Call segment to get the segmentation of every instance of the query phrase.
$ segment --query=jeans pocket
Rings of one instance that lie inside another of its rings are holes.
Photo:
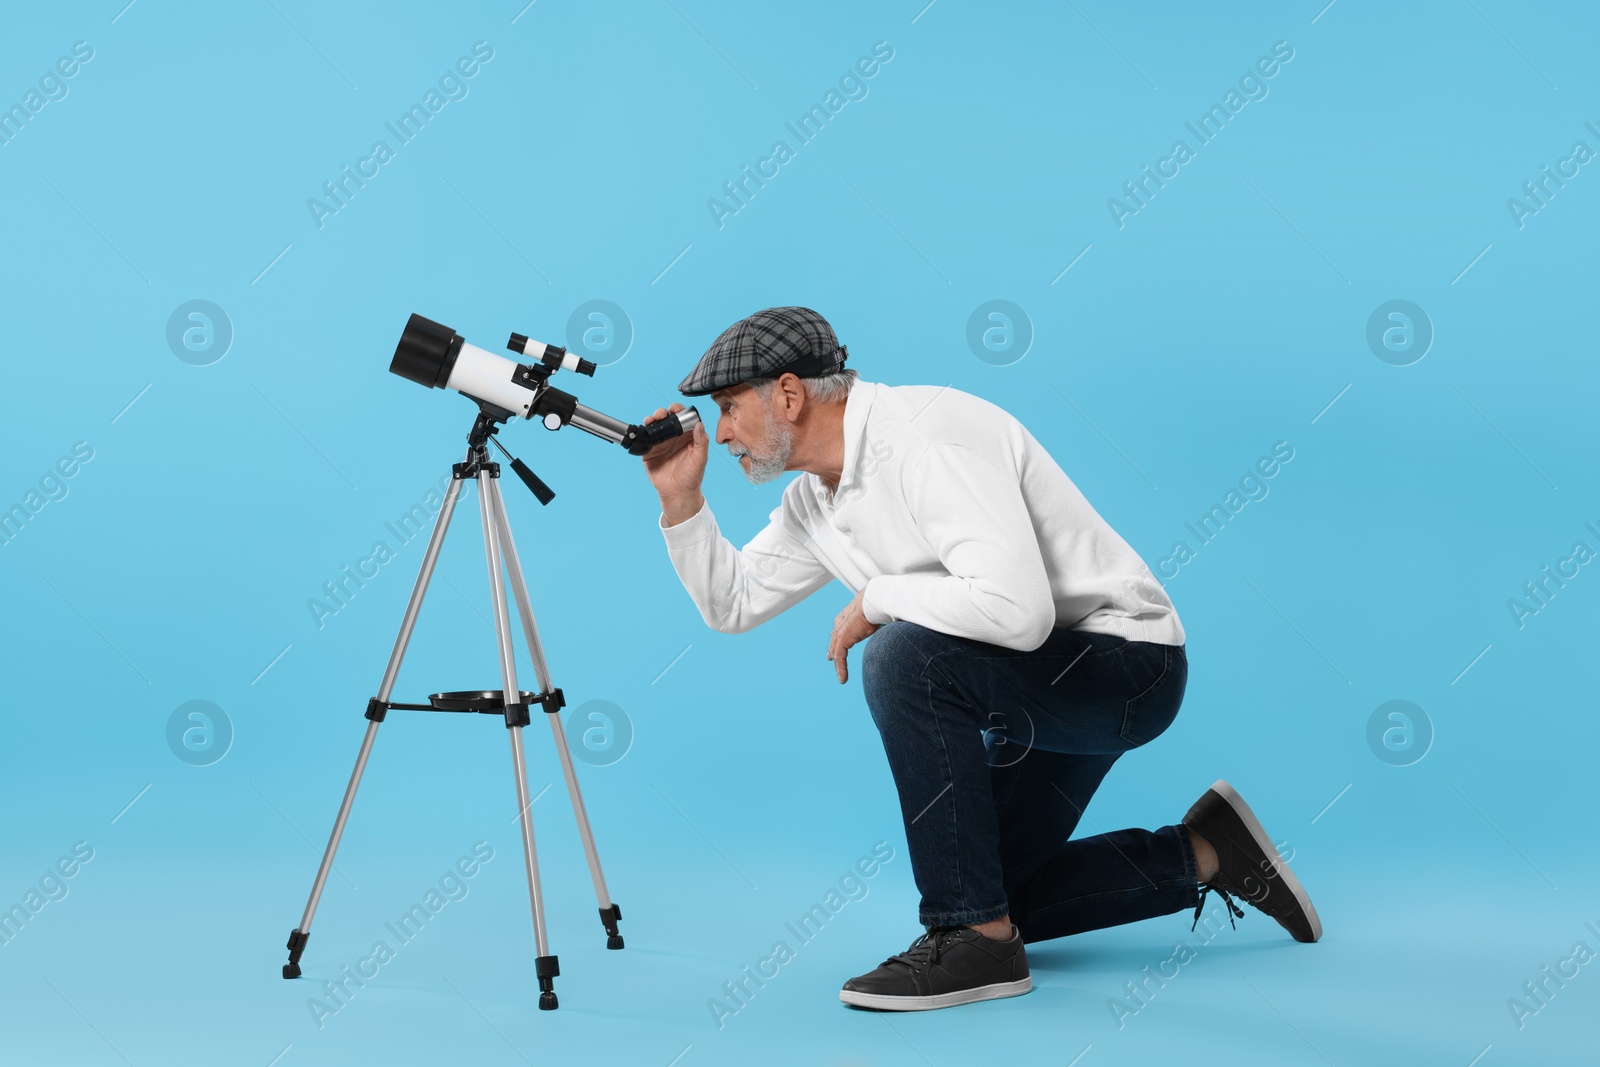
[[[1181,649],[1175,646],[1139,643],[1152,651],[1149,659],[1153,667],[1156,661],[1155,650],[1159,649],[1159,670],[1151,683],[1126,703],[1120,735],[1131,747],[1139,747],[1163,733],[1174,719],[1180,706],[1186,681],[1186,659]]]

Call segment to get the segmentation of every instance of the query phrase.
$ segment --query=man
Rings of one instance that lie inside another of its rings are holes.
[[[898,790],[925,931],[909,948],[843,985],[840,1000],[859,1007],[902,1010],[934,1008],[1025,993],[1032,987],[1023,944],[1194,908],[1197,922],[1207,893],[1216,891],[1235,917],[1235,894],[1278,921],[1299,941],[1317,941],[1322,931],[1314,907],[1249,808],[1225,781],[1216,781],[1177,824],[1069,839],[1098,784],[1120,755],[1161,735],[1178,711],[1187,679],[1185,635],[1171,602],[1137,554],[1111,529],[1020,421],[986,400],[949,388],[885,385],[860,380],[824,317],[805,307],[763,309],[725,330],[678,388],[687,397],[709,395],[718,408],[716,443],[727,445],[752,484],[798,469],[766,527],[740,550],[722,536],[700,489],[710,447],[703,426],[654,448],[642,461],[663,505],[660,524],[674,568],[709,626],[721,632],[743,632],[772,618],[836,578],[856,594],[836,619],[825,653],[844,684],[849,649],[870,637],[862,657],[863,688]]]

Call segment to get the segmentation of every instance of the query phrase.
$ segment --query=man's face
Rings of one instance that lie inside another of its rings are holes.
[[[771,480],[787,469],[792,449],[792,428],[786,419],[774,417],[768,405],[762,403],[759,393],[752,387],[743,384],[711,393],[711,399],[718,405],[719,415],[715,441],[728,444],[731,455],[739,459],[740,466],[752,484],[762,484]]]

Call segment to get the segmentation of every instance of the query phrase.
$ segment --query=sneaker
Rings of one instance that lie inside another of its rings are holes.
[[[1320,939],[1323,927],[1310,899],[1247,804],[1225,780],[1218,780],[1191,807],[1181,822],[1211,844],[1217,853],[1219,868],[1216,877],[1203,884],[1195,915],[1197,924],[1208,892],[1217,891],[1229,909],[1230,921],[1245,914],[1232,900],[1235,895],[1276,920],[1297,941],[1311,943]]]
[[[916,939],[906,951],[892,956],[872,972],[848,980],[841,989],[840,1001],[858,1007],[888,1010],[925,1010],[1024,994],[1031,990],[1031,980],[1020,931],[1013,925],[1011,939],[1004,941],[991,939],[966,926],[934,926]]]

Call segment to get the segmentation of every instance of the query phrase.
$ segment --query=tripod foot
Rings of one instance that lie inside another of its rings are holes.
[[[556,995],[553,990],[553,978],[559,974],[558,958],[554,955],[535,957],[536,974],[541,992],[539,1000],[539,1010],[552,1010],[558,1007]]]
[[[300,977],[302,972],[299,963],[309,937],[309,932],[302,932],[297,928],[292,930],[286,946],[289,951],[289,962],[282,967],[282,978],[287,979],[294,979]]]
[[[624,945],[623,938],[619,935],[618,924],[621,917],[620,906],[612,902],[608,907],[599,908],[600,918],[608,936],[606,948],[611,949],[622,949]]]

